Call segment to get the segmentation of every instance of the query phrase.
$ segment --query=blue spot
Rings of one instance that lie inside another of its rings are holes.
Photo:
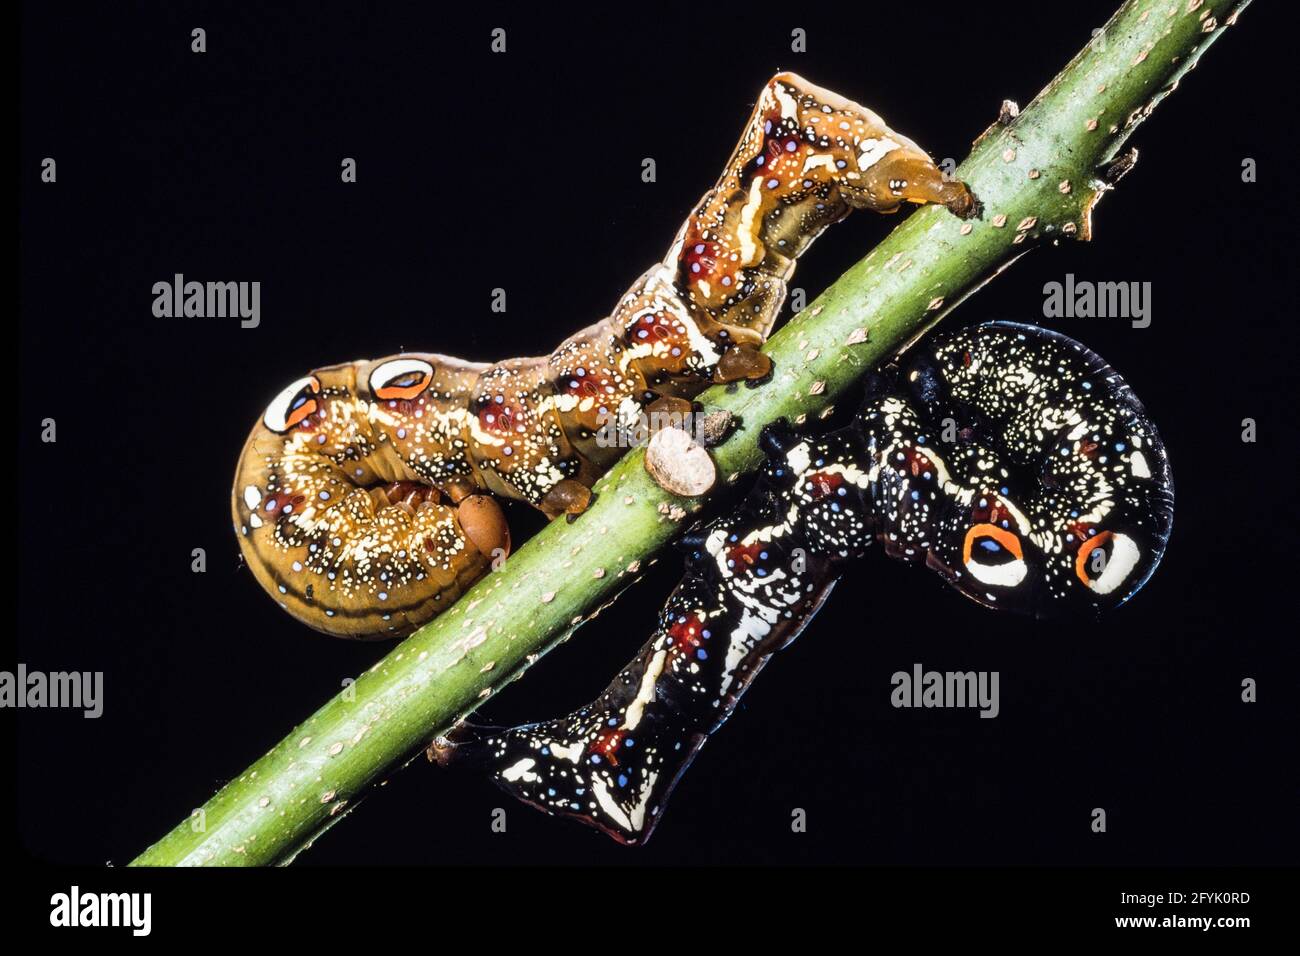
[[[601,763],[599,755],[592,755],[590,758],[590,763],[597,764]]]
[[[697,657],[701,660],[707,660],[708,655],[705,649],[701,648],[697,650]]]
[[[619,787],[625,787],[628,782],[628,777],[624,774],[620,774],[617,781]]]

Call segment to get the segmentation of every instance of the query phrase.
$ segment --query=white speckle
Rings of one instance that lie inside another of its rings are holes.
[[[502,778],[510,783],[521,779],[525,782],[532,783],[539,779],[538,775],[531,771],[537,762],[532,758],[524,758],[502,772]]]

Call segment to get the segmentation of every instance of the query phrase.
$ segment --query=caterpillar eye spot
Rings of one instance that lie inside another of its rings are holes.
[[[312,374],[294,381],[277,395],[268,406],[263,417],[263,424],[270,430],[278,434],[283,434],[302,422],[316,411],[318,407],[317,397],[321,387],[319,379]]]
[[[1028,567],[1024,559],[1023,548],[1018,536],[1006,529],[990,523],[979,523],[972,526],[965,535],[962,554],[963,564],[971,575],[983,584],[1010,588],[1018,585],[1027,577]]]
[[[1141,551],[1134,539],[1126,535],[1109,531],[1102,531],[1080,544],[1076,553],[1075,572],[1079,580],[1092,591],[1103,596],[1110,595],[1120,588],[1139,564],[1141,559]]]
[[[386,401],[414,399],[428,388],[433,379],[434,368],[428,361],[409,357],[399,357],[379,363],[370,373],[368,383],[371,392],[377,399]]]

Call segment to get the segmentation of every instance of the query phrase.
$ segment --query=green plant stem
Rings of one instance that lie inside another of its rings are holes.
[[[964,223],[938,207],[920,208],[773,338],[765,348],[776,368],[774,379],[759,388],[714,388],[700,398],[706,408],[727,410],[740,418],[739,428],[713,452],[721,475],[733,482],[758,464],[757,434],[763,425],[783,416],[796,422],[822,417],[864,372],[896,353],[1031,246],[1058,239],[1090,237],[1092,206],[1127,167],[1116,161],[1125,139],[1250,0],[1135,0],[1128,2],[1020,115],[992,125],[957,172],[983,202],[982,218]],[[553,522],[442,615],[395,647],[345,692],[333,698],[192,815],[135,860],[133,865],[249,865],[287,862],[344,813],[372,783],[483,702],[610,600],[689,523],[705,502],[672,498],[647,476],[640,449],[633,451],[597,484],[595,505],[575,523]]]

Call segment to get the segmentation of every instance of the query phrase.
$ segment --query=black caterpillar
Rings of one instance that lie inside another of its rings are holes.
[[[804,437],[781,425],[766,429],[761,440],[769,458],[753,491],[737,510],[685,538],[687,573],[666,603],[654,635],[596,700],[564,718],[503,730],[481,728],[434,748],[441,758],[466,753],[490,764],[493,779],[510,794],[549,813],[574,817],[629,845],[648,839],[677,780],[710,734],[722,724],[771,654],[794,639],[819,609],[847,563],[878,539],[888,555],[931,568],[957,590],[983,605],[1042,617],[1106,611],[1126,601],[1146,582],[1162,557],[1172,524],[1174,487],[1159,434],[1129,387],[1099,356],[1064,335],[1016,323],[989,323],[926,343],[906,365],[871,377],[864,406],[850,425],[820,438]]]

